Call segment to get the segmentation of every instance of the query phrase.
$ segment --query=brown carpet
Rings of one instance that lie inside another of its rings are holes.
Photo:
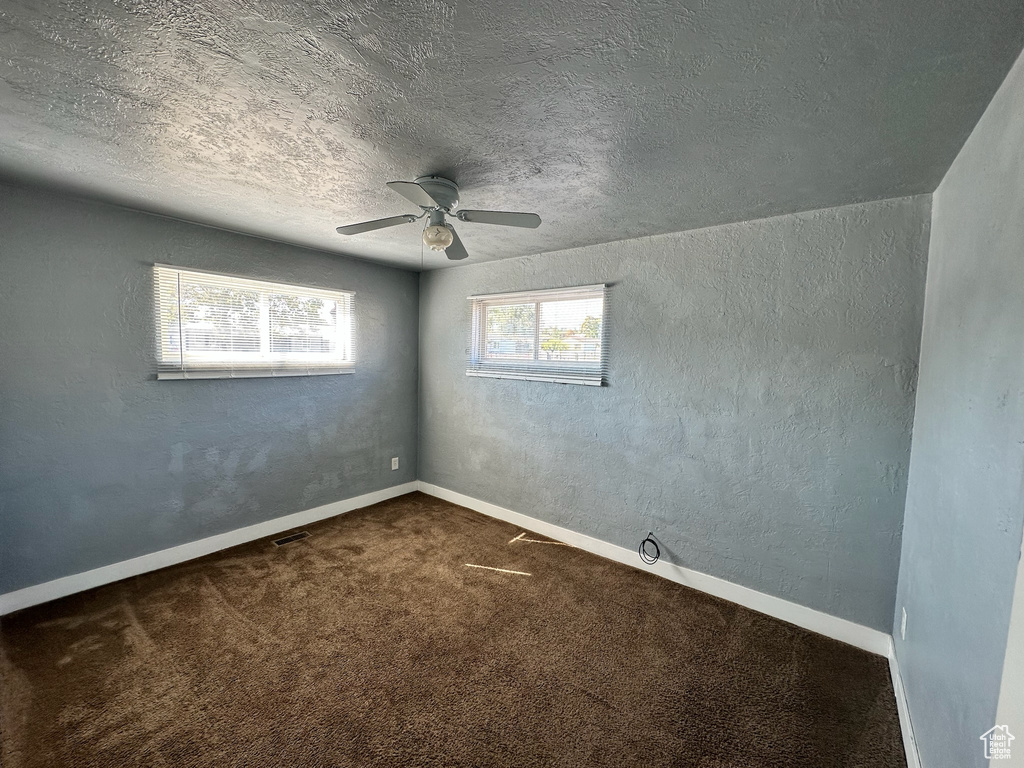
[[[2,763],[5,768],[72,766],[682,766],[695,768],[904,767],[895,703],[884,659],[568,546],[511,540],[522,530],[418,493],[308,527],[312,537],[277,549],[264,540],[5,617],[0,624]],[[467,563],[527,572],[528,576],[468,567]]]

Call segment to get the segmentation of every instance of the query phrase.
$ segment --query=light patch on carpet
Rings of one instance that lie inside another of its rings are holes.
[[[474,568],[485,569],[509,574],[531,576],[532,574],[525,572],[494,567],[466,563],[465,566]]]
[[[524,538],[527,532],[523,532],[507,543],[510,545],[517,542],[527,543],[550,544],[564,546],[573,546],[564,542],[550,540],[537,540]]]

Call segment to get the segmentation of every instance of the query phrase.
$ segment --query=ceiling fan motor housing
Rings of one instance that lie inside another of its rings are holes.
[[[439,205],[443,209],[450,212],[457,206],[459,199],[459,189],[457,184],[445,178],[434,176],[422,176],[416,179],[415,183],[421,186]]]

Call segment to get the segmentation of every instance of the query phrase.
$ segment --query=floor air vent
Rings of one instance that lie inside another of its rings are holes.
[[[281,546],[296,541],[307,538],[310,533],[303,531],[272,541],[275,546]]]

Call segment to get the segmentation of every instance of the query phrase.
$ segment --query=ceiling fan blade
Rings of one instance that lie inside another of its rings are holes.
[[[469,255],[454,228],[448,223],[447,227],[451,232],[453,236],[453,242],[445,250],[447,258],[451,260],[461,260],[469,257]]]
[[[392,181],[385,184],[391,189],[407,199],[419,207],[432,208],[440,205],[434,198],[427,193],[425,189],[415,182],[397,181]]]
[[[460,210],[456,215],[459,220],[472,223],[480,223],[527,228],[537,228],[541,223],[541,217],[534,213],[504,212],[498,211],[469,210]]]
[[[412,214],[407,214],[398,216],[364,222],[351,225],[337,227],[336,230],[339,234],[348,235],[356,235],[375,230],[416,221],[419,217]]]

